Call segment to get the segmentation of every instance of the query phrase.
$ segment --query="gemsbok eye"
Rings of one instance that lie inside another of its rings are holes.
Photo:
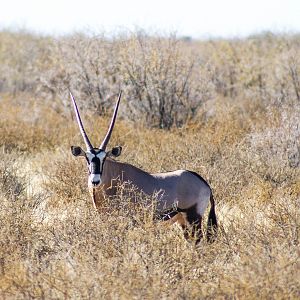
[[[185,229],[189,224],[192,228],[192,234],[197,244],[202,237],[201,223],[205,212],[210,202],[210,209],[208,217],[207,232],[207,241],[213,241],[217,230],[217,220],[215,212],[215,204],[211,188],[205,180],[198,174],[194,172],[186,170],[176,170],[171,172],[151,174],[130,164],[117,161],[110,157],[118,157],[121,153],[122,147],[115,147],[110,151],[106,152],[106,148],[110,139],[114,127],[117,114],[122,93],[120,91],[109,127],[105,136],[99,148],[94,148],[91,143],[84,129],[74,97],[70,92],[71,98],[80,132],[82,136],[87,149],[85,153],[86,158],[89,164],[89,173],[88,184],[94,207],[101,212],[105,212],[102,205],[104,197],[108,197],[115,196],[118,185],[127,182],[131,184],[141,191],[151,196],[158,191],[162,191],[157,199],[157,207],[163,217],[161,218],[171,224],[177,222]],[[76,156],[80,155],[85,152],[79,147],[72,147],[72,153]],[[167,208],[170,213],[165,213]]]

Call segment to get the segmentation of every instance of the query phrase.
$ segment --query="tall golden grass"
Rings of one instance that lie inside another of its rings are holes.
[[[189,116],[174,124],[167,130],[157,129],[155,117],[152,124],[146,124],[142,114],[138,121],[132,121],[134,115],[143,113],[137,110],[131,115],[126,102],[135,86],[129,84],[124,93],[123,109],[114,130],[110,146],[123,145],[123,152],[120,159],[151,172],[167,171],[182,168],[198,172],[209,182],[213,190],[220,227],[216,241],[208,245],[204,239],[198,246],[186,239],[179,226],[166,227],[163,223],[154,219],[155,205],[150,205],[155,197],[148,199],[138,193],[134,196],[140,200],[141,206],[133,206],[131,199],[121,194],[108,201],[109,210],[105,215],[95,212],[87,191],[85,161],[72,158],[70,145],[82,145],[82,140],[72,116],[68,98],[56,91],[50,101],[47,92],[38,90],[39,84],[25,76],[23,89],[13,88],[14,75],[2,74],[0,101],[0,137],[1,151],[0,172],[0,294],[2,299],[161,299],[232,299],[298,299],[300,295],[299,231],[300,217],[300,112],[296,78],[283,76],[284,66],[279,64],[276,76],[271,72],[279,62],[278,53],[287,61],[294,57],[290,52],[300,46],[297,37],[264,36],[253,40],[233,41],[194,42],[181,46],[180,51],[203,53],[202,58],[221,62],[209,65],[220,71],[216,72],[203,66],[193,74],[191,84],[195,84],[196,73],[203,70],[212,74],[207,81],[210,96]],[[29,58],[33,59],[36,52],[46,54],[48,68],[33,61],[29,62],[20,54],[21,59],[31,65],[34,74],[44,77],[42,70],[55,73],[54,79],[59,79],[56,66],[44,50],[55,42],[50,38],[34,37],[30,35],[1,32],[0,67],[13,72],[12,58],[4,48],[7,43],[33,43],[35,52]],[[105,133],[110,115],[99,111],[78,88],[79,101],[86,129],[93,143],[98,144]],[[128,44],[137,42],[133,39],[116,42],[125,55]],[[294,71],[299,69],[300,65],[293,60]],[[285,85],[276,87],[276,78]],[[215,49],[210,57],[206,48]],[[155,94],[155,84],[152,90],[142,92]],[[156,40],[144,38],[151,44]],[[290,41],[286,49],[283,41]],[[69,68],[62,63],[61,70]],[[82,37],[81,42],[86,42],[87,37]],[[118,88],[112,84],[111,91]],[[260,69],[258,65],[267,65]]]

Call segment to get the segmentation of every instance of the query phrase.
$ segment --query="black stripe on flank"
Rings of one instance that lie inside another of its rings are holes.
[[[165,221],[170,219],[176,215],[177,213],[178,215],[177,207],[175,208],[168,209],[162,210],[158,210],[155,215],[155,219],[161,220]]]
[[[174,217],[174,216],[178,214],[178,211],[170,210],[172,211],[167,211],[160,214],[159,214],[158,218],[161,220],[165,221],[169,220]]]

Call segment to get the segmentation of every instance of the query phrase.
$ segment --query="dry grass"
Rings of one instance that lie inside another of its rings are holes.
[[[70,145],[83,144],[75,122],[70,119],[70,107],[62,105],[55,97],[52,105],[32,93],[0,94],[0,139],[1,147],[0,180],[0,297],[4,299],[182,299],[298,299],[300,295],[300,262],[299,258],[300,210],[300,139],[299,120],[300,112],[293,84],[287,82],[285,98],[280,104],[273,96],[274,90],[260,88],[271,93],[266,96],[254,91],[249,98],[249,88],[234,84],[234,90],[222,88],[213,100],[205,102],[198,110],[195,117],[178,128],[167,131],[145,128],[142,123],[129,121],[124,110],[114,131],[110,145],[123,145],[123,152],[120,159],[152,172],[186,168],[197,172],[210,182],[216,199],[220,229],[217,239],[212,245],[203,240],[198,246],[184,238],[182,230],[176,225],[169,228],[152,218],[155,213],[154,198],[136,193],[132,196],[140,200],[141,205],[135,205],[121,193],[107,203],[109,210],[105,215],[94,212],[86,187],[85,162],[71,157]],[[100,141],[107,127],[108,118],[96,116],[90,111],[83,115],[86,129],[96,146]],[[220,53],[226,48],[232,56],[246,45],[235,43],[208,44]],[[246,72],[254,52],[242,54],[236,64]],[[282,40],[262,40],[262,58],[266,54],[264,46],[281,45]],[[236,82],[241,82],[240,73],[235,73]],[[215,56],[210,59],[224,61],[224,57]],[[263,69],[268,78],[273,78],[267,69]],[[225,67],[231,69],[237,65],[227,63]],[[271,80],[264,83],[269,87],[273,85]]]

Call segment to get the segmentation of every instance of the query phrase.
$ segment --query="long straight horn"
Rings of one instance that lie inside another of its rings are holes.
[[[104,151],[105,151],[107,145],[110,139],[114,126],[118,110],[121,97],[122,93],[122,91],[120,91],[117,102],[115,106],[114,112],[112,117],[110,125],[105,137],[99,148]]]
[[[83,138],[87,148],[87,150],[92,150],[93,148],[92,144],[91,144],[87,135],[84,129],[80,116],[77,105],[73,96],[71,92],[70,93],[70,94],[74,108],[75,113],[78,125]]]

